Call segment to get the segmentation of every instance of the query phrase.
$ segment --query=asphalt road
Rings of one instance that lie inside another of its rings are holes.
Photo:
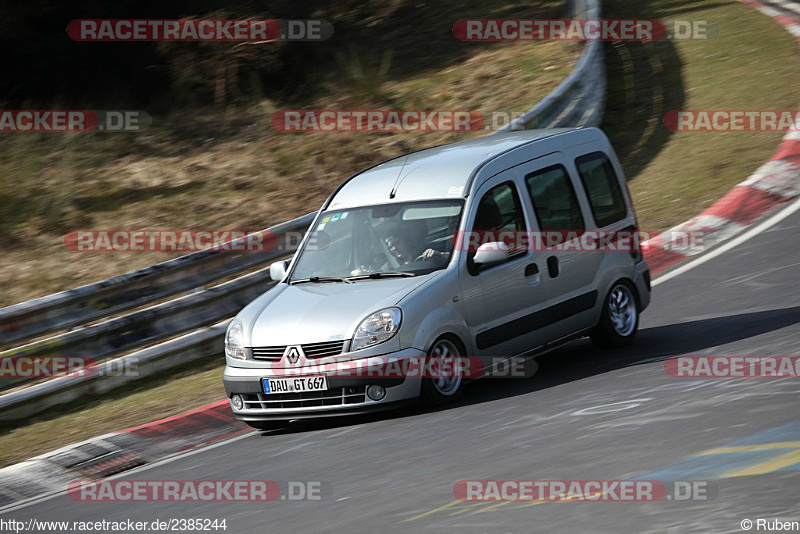
[[[437,411],[418,410],[297,425],[277,433],[257,433],[123,476],[127,479],[259,479],[325,482],[321,501],[255,503],[76,503],[63,495],[7,514],[2,519],[86,520],[151,520],[174,518],[226,518],[227,532],[396,531],[533,532],[741,532],[742,519],[800,520],[800,379],[678,379],[665,374],[663,359],[679,355],[800,355],[800,211],[775,226],[728,252],[655,287],[652,306],[644,313],[637,343],[624,351],[598,352],[581,340],[541,358],[539,372],[531,379],[491,379],[470,384],[460,404]],[[706,481],[716,498],[707,501],[634,503],[461,503],[453,499],[453,485],[459,480],[517,479],[536,480],[634,479]],[[712,451],[732,444],[745,446],[725,454]]]

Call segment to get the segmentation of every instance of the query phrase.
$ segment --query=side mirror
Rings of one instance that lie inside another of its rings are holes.
[[[273,281],[279,282],[285,278],[286,272],[288,268],[288,263],[286,260],[283,260],[272,263],[270,266],[270,276]]]
[[[510,250],[509,246],[502,242],[488,242],[490,243],[485,243],[479,247],[472,261],[477,265],[486,265],[500,263],[507,260],[510,255]]]

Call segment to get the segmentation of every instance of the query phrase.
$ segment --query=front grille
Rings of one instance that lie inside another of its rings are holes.
[[[337,340],[339,341],[333,341],[305,344],[301,346],[307,358],[312,359],[333,356],[344,353],[346,341]],[[277,362],[282,358],[287,346],[256,347],[252,347],[252,359],[263,361]]]
[[[263,409],[296,408],[327,406],[339,406],[362,403],[366,401],[366,386],[351,386],[342,388],[334,388],[327,391],[292,393],[283,393],[267,395],[259,393],[255,394],[243,394],[245,409]]]
[[[324,342],[302,345],[303,350],[307,357],[308,358],[319,358],[341,354],[344,350],[345,341],[332,341],[330,342]]]
[[[253,359],[258,360],[271,361],[276,362],[280,360],[286,348],[285,346],[276,346],[274,347],[256,347],[252,348],[252,355]]]

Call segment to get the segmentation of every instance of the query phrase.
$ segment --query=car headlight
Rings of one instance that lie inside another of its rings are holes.
[[[358,326],[353,336],[350,350],[354,351],[375,345],[386,341],[393,337],[399,329],[402,318],[402,314],[401,309],[392,307],[374,313],[365,318]]]
[[[225,337],[225,355],[231,358],[244,360],[246,358],[245,354],[243,326],[241,321],[234,319],[228,326]]]

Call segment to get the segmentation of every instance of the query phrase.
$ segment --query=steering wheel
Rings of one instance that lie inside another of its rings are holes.
[[[380,244],[381,251],[388,261],[390,265],[392,270],[397,270],[400,266],[400,264],[396,257],[390,252],[385,242],[379,235],[375,229],[372,225],[367,224],[368,229],[371,234],[372,238]]]

